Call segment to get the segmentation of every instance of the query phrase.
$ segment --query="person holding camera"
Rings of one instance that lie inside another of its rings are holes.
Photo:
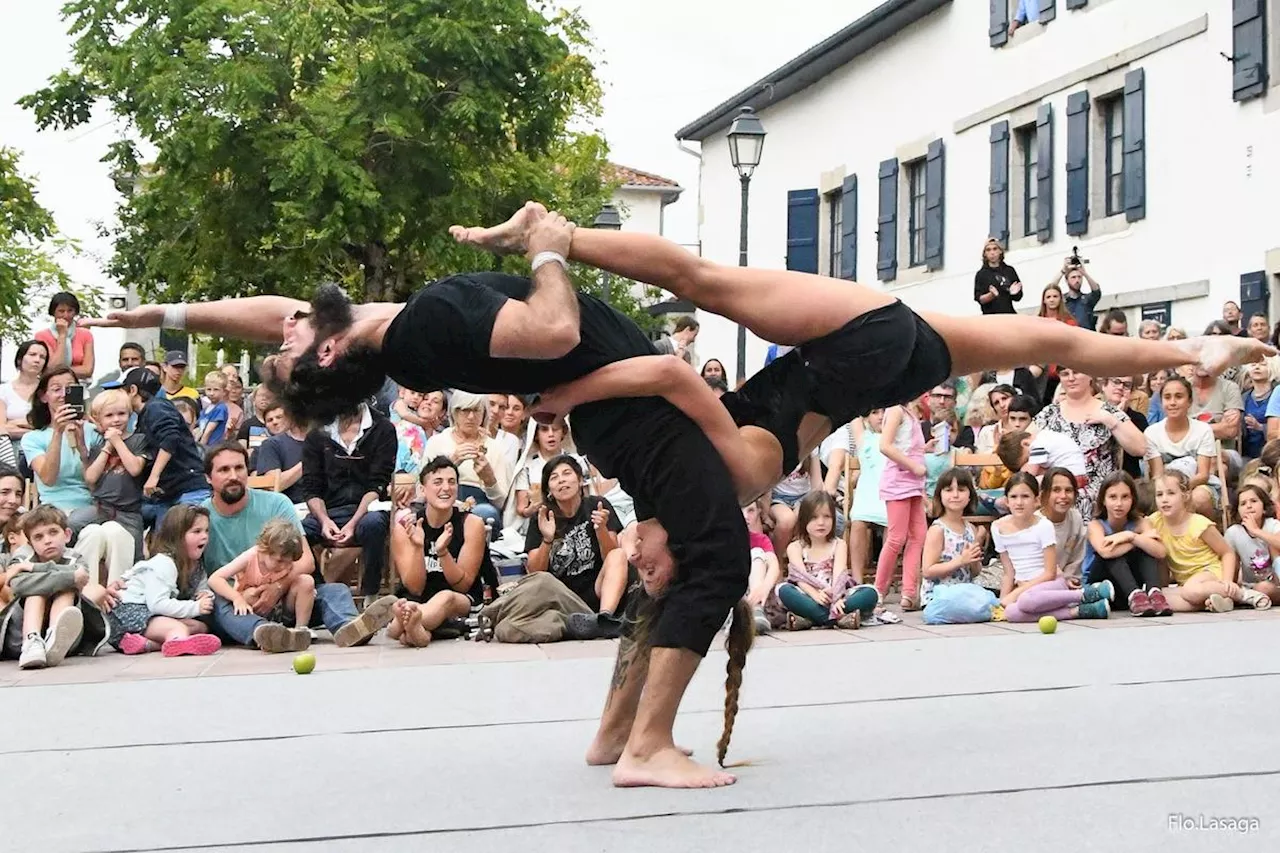
[[[1077,248],[1073,246],[1073,254],[1064,259],[1064,264],[1059,274],[1050,284],[1056,286],[1065,278],[1067,287],[1063,294],[1066,309],[1081,328],[1094,329],[1093,314],[1102,294],[1100,284],[1086,272],[1087,259],[1081,258]],[[1082,287],[1086,281],[1089,286],[1089,293],[1083,293]]]
[[[88,447],[98,439],[96,427],[84,420],[84,389],[70,366],[60,364],[47,371],[37,385],[28,419],[32,429],[22,437],[21,445],[38,484],[40,503],[53,505],[68,515],[71,529],[77,533],[96,517],[96,511],[84,473],[89,454]]]
[[[992,238],[985,243],[983,253],[983,265],[975,275],[974,300],[979,303],[983,314],[1012,314],[1016,313],[1013,303],[1022,299],[1023,295],[1022,284],[1015,269],[1004,262],[1004,251],[998,240]]]

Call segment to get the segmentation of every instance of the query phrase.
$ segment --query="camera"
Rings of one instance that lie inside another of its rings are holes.
[[[1078,246],[1073,246],[1073,250],[1069,260],[1070,266],[1078,268],[1089,262],[1088,259],[1081,257],[1078,250]]]

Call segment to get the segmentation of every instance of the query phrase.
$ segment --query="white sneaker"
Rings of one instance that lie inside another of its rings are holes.
[[[30,633],[24,640],[19,660],[19,668],[24,670],[44,668],[47,663],[46,650],[44,641],[37,633]]]
[[[56,666],[60,664],[80,640],[83,628],[83,617],[78,607],[72,606],[61,611],[49,630],[45,638],[46,653],[47,657],[46,662],[48,666]]]

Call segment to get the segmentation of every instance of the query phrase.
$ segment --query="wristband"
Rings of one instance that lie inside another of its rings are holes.
[[[567,262],[565,256],[553,251],[543,251],[536,254],[531,263],[532,272],[536,272],[540,267],[552,262],[558,263],[563,268],[567,271]]]
[[[162,323],[162,328],[174,330],[186,330],[186,320],[187,306],[183,303],[165,305]]]

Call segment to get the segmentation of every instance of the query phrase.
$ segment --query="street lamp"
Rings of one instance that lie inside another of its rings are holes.
[[[617,231],[622,228],[622,221],[618,210],[614,204],[605,204],[595,218],[592,227],[598,229]],[[606,271],[602,278],[602,293],[604,304],[611,304],[611,275]]]
[[[745,267],[748,263],[748,219],[749,185],[755,169],[760,163],[764,141],[766,134],[762,124],[750,106],[743,106],[730,127],[727,135],[731,161],[740,176],[741,190],[740,247],[739,265]],[[739,323],[737,343],[737,382],[742,383],[746,377],[746,327]]]

